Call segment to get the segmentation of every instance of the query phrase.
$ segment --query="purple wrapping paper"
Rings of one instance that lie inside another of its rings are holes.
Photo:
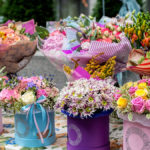
[[[83,119],[73,118],[68,116],[67,120],[68,130],[68,135],[67,150],[110,150],[109,137],[109,115],[90,119]]]

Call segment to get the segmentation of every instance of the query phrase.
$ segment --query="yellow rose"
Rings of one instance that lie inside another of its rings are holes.
[[[35,102],[36,101],[36,97],[34,93],[32,92],[34,91],[28,91],[24,93],[21,97],[22,102],[24,102],[26,104],[31,104]]]
[[[143,97],[141,98],[146,99],[147,94],[148,94],[147,90],[143,89],[139,89],[135,92],[135,96],[138,97]]]
[[[140,89],[146,89],[147,88],[147,84],[144,82],[143,82],[139,84],[138,87]]]
[[[128,107],[127,106],[127,99],[120,97],[117,102],[118,107],[121,109]]]

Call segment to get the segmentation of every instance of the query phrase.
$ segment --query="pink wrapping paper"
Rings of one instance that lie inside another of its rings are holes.
[[[90,79],[90,75],[86,70],[79,66],[74,70],[72,71],[71,75],[69,75],[66,73],[65,73],[68,80],[69,81],[73,81],[77,80],[81,78]]]

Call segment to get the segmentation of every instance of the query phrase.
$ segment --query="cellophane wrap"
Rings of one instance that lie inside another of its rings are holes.
[[[145,115],[135,114],[137,113],[132,113],[133,116],[132,121],[134,123],[138,123],[144,126],[149,127],[150,127],[150,120],[147,119]],[[122,114],[118,113],[119,118],[123,119],[124,120],[129,121],[128,116],[128,114]]]
[[[109,58],[113,56],[117,56],[116,61],[117,63],[115,69],[115,73],[117,73],[121,71],[122,69],[126,67],[126,64],[128,59],[128,55],[132,48],[131,47],[129,40],[124,36],[121,37],[121,41],[118,43],[111,43],[100,41],[92,41],[90,46],[89,50],[85,51],[85,50],[78,51],[72,50],[71,49],[79,44],[77,41],[69,43],[71,42],[69,41],[75,40],[76,36],[76,30],[75,30],[71,28],[66,28],[65,32],[66,34],[67,35],[60,39],[60,37],[51,38],[51,39],[46,45],[52,45],[44,49],[45,45],[46,44],[43,43],[47,42],[47,40],[43,40],[39,38],[39,42],[38,47],[44,54],[49,60],[58,70],[63,71],[63,64],[71,65],[73,64],[71,60],[72,58],[76,60],[79,59],[80,61],[78,62],[80,66],[85,67],[85,66],[92,57],[102,52],[104,52],[105,53],[97,58],[100,60],[100,63],[106,62]]]

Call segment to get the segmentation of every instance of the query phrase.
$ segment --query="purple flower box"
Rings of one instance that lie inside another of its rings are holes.
[[[111,110],[107,111],[105,111],[98,114],[99,115],[94,115],[94,117],[93,118],[81,119],[79,117],[75,117],[75,118],[70,116],[65,112],[64,111],[62,112],[68,115],[67,119],[68,131],[68,135],[67,150],[110,150],[109,133],[109,114],[113,111]]]

